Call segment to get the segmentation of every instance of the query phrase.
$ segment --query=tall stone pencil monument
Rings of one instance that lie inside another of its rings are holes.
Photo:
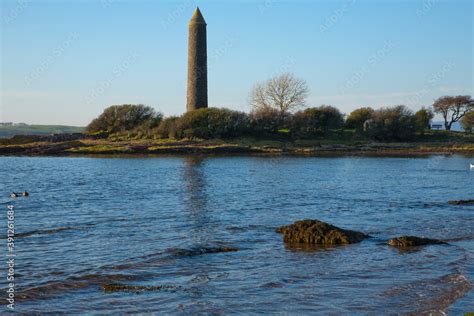
[[[208,107],[207,76],[207,25],[198,7],[196,9],[190,21],[189,26],[188,51],[188,70],[187,93],[187,111],[191,111],[196,109]]]

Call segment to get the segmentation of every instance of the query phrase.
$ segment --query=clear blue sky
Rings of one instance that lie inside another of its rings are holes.
[[[185,111],[188,22],[198,4],[208,24],[209,102],[211,106],[249,111],[248,94],[254,84],[280,72],[288,71],[307,81],[311,91],[308,104],[314,106],[325,104],[335,105],[346,113],[360,106],[381,106],[405,104],[414,109],[431,104],[440,95],[473,94],[473,0],[435,0],[391,1],[386,0],[298,1],[257,0],[253,1],[153,1],[109,0],[81,1],[1,0],[1,102],[0,121],[52,124],[84,125],[112,104],[141,103],[152,106],[166,115],[179,114]]]

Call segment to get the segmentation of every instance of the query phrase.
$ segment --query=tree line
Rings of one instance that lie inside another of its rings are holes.
[[[285,135],[296,139],[334,136],[342,133],[348,129],[352,130],[354,136],[383,141],[407,141],[414,140],[417,134],[422,134],[428,129],[435,113],[439,113],[443,117],[445,130],[451,130],[453,123],[460,121],[466,132],[472,132],[474,124],[474,100],[469,96],[442,96],[429,107],[423,107],[415,113],[403,105],[374,109],[370,107],[363,107],[355,110],[346,116],[333,106],[327,105],[316,107],[307,107],[306,100],[310,92],[305,81],[286,73],[274,77],[264,82],[256,84],[250,93],[249,102],[252,106],[252,112],[247,113],[221,108],[206,108],[188,112],[180,116],[165,117],[151,107],[143,105],[117,105],[106,108],[102,114],[91,122],[87,127],[88,133],[103,133],[109,135],[132,135],[139,138],[199,138],[203,139],[218,138],[234,138],[244,136],[273,137]]]

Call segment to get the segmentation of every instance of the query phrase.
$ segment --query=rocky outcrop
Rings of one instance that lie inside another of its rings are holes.
[[[402,237],[397,237],[389,240],[388,245],[395,247],[403,248],[429,245],[440,244],[446,244],[446,243],[440,240],[421,237],[411,236],[400,236]]]
[[[451,201],[447,202],[452,205],[474,205],[474,200],[453,200]]]
[[[361,232],[342,229],[318,220],[303,220],[301,221],[297,221],[290,225],[280,227],[275,230],[279,233],[282,233],[284,237],[284,241],[288,243],[299,243],[321,245],[339,245],[357,243],[371,236],[369,236]]]

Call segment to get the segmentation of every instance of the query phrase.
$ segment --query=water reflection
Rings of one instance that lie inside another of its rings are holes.
[[[211,211],[208,204],[209,199],[206,169],[206,159],[199,157],[186,157],[184,160],[183,181],[186,185],[184,200],[184,210],[185,210],[188,233],[188,237],[191,241],[199,250],[212,244],[216,228],[211,219]],[[188,304],[181,304],[183,310],[193,309],[193,306],[200,305],[205,295],[208,281],[208,277],[212,270],[212,268],[204,257],[201,261],[198,257],[198,260],[194,260],[193,266],[186,266],[182,267],[181,273],[188,275],[193,275],[191,282],[194,283],[195,287],[187,300]]]
[[[199,157],[186,157],[184,160],[183,181],[186,185],[184,200],[184,207],[190,229],[189,234],[193,241],[201,245],[206,244],[210,239],[212,235],[211,231],[213,227],[210,218],[208,203],[209,196],[205,168],[206,170],[206,159]]]
[[[208,197],[207,193],[207,189],[205,173],[205,160],[201,157],[186,157],[184,160],[184,164],[183,181],[186,185],[186,190],[185,203],[186,209],[193,213],[198,213],[202,212],[206,209]]]

